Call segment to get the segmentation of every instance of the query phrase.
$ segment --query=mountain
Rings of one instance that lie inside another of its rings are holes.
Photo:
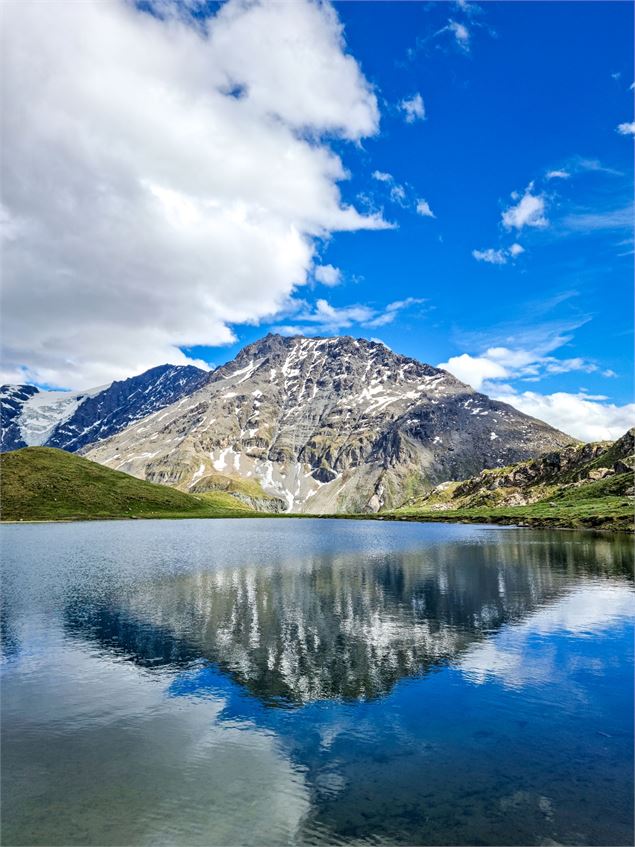
[[[325,338],[283,337],[271,334],[243,349],[234,360],[210,374],[201,386],[179,401],[83,451],[89,458],[144,479],[200,492],[214,486],[215,475],[258,480],[266,492],[284,499],[289,510],[314,513],[375,511],[398,505],[444,481],[467,478],[489,467],[501,467],[574,443],[571,438],[545,424],[473,390],[447,372],[394,353],[380,343],[347,337]]]
[[[117,433],[132,423],[181,399],[197,389],[210,377],[208,373],[195,367],[163,365],[149,370],[138,376],[80,392],[42,391],[33,385],[5,385],[0,387],[0,403],[2,430],[0,438],[0,450],[7,451],[29,446],[42,445],[61,448],[73,452],[89,444]]]
[[[47,520],[152,517],[222,517],[253,514],[252,510],[227,493],[198,496],[187,494],[165,486],[152,484],[104,467],[81,457],[58,449],[39,447],[30,447],[2,454],[0,458],[0,468],[2,479],[2,520]]]
[[[568,446],[535,459],[515,464],[501,469],[485,470],[476,476],[460,482],[445,482],[423,497],[414,499],[398,510],[400,515],[438,519],[442,517],[489,520],[496,522],[527,522],[532,524],[632,529],[634,501],[635,429],[631,429],[616,442],[602,442]]]
[[[14,450],[26,446],[19,424],[24,409],[28,401],[40,392],[38,388],[32,385],[2,385],[0,389],[0,407],[1,417],[0,446],[1,451]]]

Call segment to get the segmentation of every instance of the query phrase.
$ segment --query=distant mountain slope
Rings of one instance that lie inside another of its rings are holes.
[[[73,452],[86,445],[119,432],[131,423],[167,406],[200,387],[209,377],[208,373],[192,366],[179,366],[163,365],[149,370],[138,376],[104,386],[79,392],[45,391],[29,385],[0,387],[0,402],[2,426],[0,449],[4,451],[43,445],[61,448]]]
[[[38,388],[31,385],[23,384],[19,385],[4,385],[0,387],[0,404],[1,416],[0,451],[14,450],[26,446],[19,424],[23,409],[27,401],[39,392]]]
[[[188,490],[214,472],[237,478],[258,479],[266,491],[285,500],[290,510],[318,513],[374,511],[401,503],[447,479],[462,479],[489,467],[500,467],[573,443],[573,439],[507,405],[489,399],[442,370],[390,352],[383,344],[345,337],[313,339],[270,335],[243,349],[233,361],[215,371],[203,385],[187,397],[85,451],[90,458],[142,478]]]
[[[45,520],[148,517],[211,517],[254,514],[249,508],[229,494],[207,495],[196,497],[165,486],[155,485],[107,468],[65,451],[42,447],[29,447],[0,455],[1,491],[1,516],[3,520]]]
[[[524,522],[568,526],[588,526],[632,529],[634,503],[635,429],[631,429],[616,442],[602,442],[571,446],[502,469],[486,470],[474,477],[463,481],[443,483],[426,496],[413,499],[397,512],[404,515],[437,518],[442,517]]]

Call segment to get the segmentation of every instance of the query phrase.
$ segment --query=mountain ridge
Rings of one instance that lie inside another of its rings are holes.
[[[348,336],[310,338],[270,334],[243,348],[234,359],[212,372],[198,389],[109,438],[81,449],[90,458],[142,478],[187,490],[204,482],[213,473],[258,480],[268,494],[286,500],[288,510],[314,512],[371,512],[398,505],[448,479],[463,479],[489,467],[504,466],[574,442],[569,436],[465,385],[448,372],[394,352],[381,343]]]
[[[94,388],[75,392],[43,391],[32,385],[0,385],[0,401],[2,428],[0,436],[0,449],[4,451],[19,449],[28,446],[50,446],[74,452],[91,443],[113,435],[132,423],[170,404],[201,385],[209,378],[209,373],[193,366],[175,366],[166,364],[152,368],[136,376]]]

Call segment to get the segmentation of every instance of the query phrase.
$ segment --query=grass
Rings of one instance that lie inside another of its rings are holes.
[[[272,504],[283,502],[277,498],[265,492],[256,479],[248,479],[226,475],[221,473],[208,470],[198,481],[191,486],[190,493],[198,495],[204,495],[222,493],[248,498],[253,501]]]
[[[468,508],[431,510],[416,504],[377,514],[304,515],[257,512],[232,496],[231,489],[188,494],[166,486],[146,482],[61,450],[41,447],[30,447],[0,455],[0,512],[3,521],[29,521],[140,518],[291,517],[329,517],[343,519],[468,522],[633,531],[633,498],[623,494],[632,483],[632,474],[619,474],[578,487],[556,491],[541,501],[528,506],[501,506],[491,505]]]
[[[234,517],[254,515],[254,511],[228,493],[221,491],[197,495],[190,495],[169,487],[150,483],[108,468],[73,454],[52,448],[28,447],[20,450],[0,455],[0,513],[3,521],[76,520],[81,519]]]
[[[483,506],[468,508],[428,510],[414,506],[401,508],[388,515],[397,518],[412,520],[527,524],[533,526],[607,529],[633,531],[634,519],[634,500],[622,493],[632,484],[632,474],[620,474],[575,488],[566,489],[531,505],[515,506]]]

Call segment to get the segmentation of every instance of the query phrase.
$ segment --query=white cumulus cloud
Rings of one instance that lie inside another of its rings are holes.
[[[329,287],[333,287],[339,285],[341,281],[341,271],[332,265],[331,264],[316,266],[314,272],[314,276],[317,281]]]
[[[428,203],[425,199],[421,198],[417,200],[416,207],[416,212],[420,215],[426,217],[430,217],[434,218],[435,216]]]
[[[482,356],[475,356],[466,353],[449,358],[446,362],[440,363],[437,367],[447,370],[463,382],[471,386],[476,390],[480,390],[486,380],[507,378],[510,374],[503,364],[486,355]]]
[[[625,135],[635,135],[635,122],[625,122],[620,124],[619,124],[616,131],[620,134]]]
[[[559,358],[552,353],[571,339],[568,335],[552,334],[530,346],[521,347],[493,346],[478,355],[464,353],[450,358],[437,366],[450,372],[464,382],[496,399],[508,403],[524,412],[584,441],[612,439],[619,437],[635,422],[635,403],[619,405],[609,402],[607,396],[591,395],[581,389],[578,393],[560,392],[545,394],[530,390],[520,390],[509,383],[510,380],[521,380],[525,382],[537,382],[547,377],[575,372],[600,374],[606,378],[616,377],[611,369],[601,370],[597,363],[580,357]]]
[[[541,394],[533,391],[517,392],[507,387],[491,395],[496,399],[509,403],[527,414],[547,422],[558,429],[584,441],[613,440],[624,434],[635,423],[635,402],[620,406],[582,393],[557,392],[550,394]]]
[[[275,314],[307,279],[313,265],[314,241],[334,231],[387,226],[379,215],[364,215],[342,202],[337,184],[348,175],[326,138],[356,141],[377,131],[379,119],[376,97],[346,47],[337,14],[328,3],[228,0],[214,15],[194,24],[169,13],[163,21],[122,0],[84,0],[80,3],[46,3],[26,0],[6,4],[3,11],[4,78],[3,197],[3,361],[6,373],[24,372],[39,382],[78,388],[124,377],[161,362],[186,362],[180,347],[230,342],[233,323],[254,322]],[[179,4],[158,4],[163,14]]]
[[[502,221],[505,228],[510,229],[514,228],[519,230],[526,226],[533,227],[546,227],[548,222],[545,216],[545,201],[543,195],[537,195],[533,193],[533,183],[530,183],[523,195],[515,204],[511,206],[502,213]]]

